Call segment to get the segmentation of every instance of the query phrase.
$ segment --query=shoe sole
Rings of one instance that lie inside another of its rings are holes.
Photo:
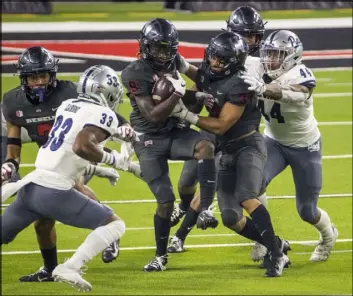
[[[87,292],[92,290],[92,287],[85,284],[82,284],[78,282],[69,280],[63,277],[58,275],[54,275],[54,281],[56,282],[60,282],[65,283],[70,285],[74,288],[81,292]]]
[[[181,253],[185,252],[185,249],[181,250],[182,251],[175,250],[171,250],[167,249],[167,252],[170,253]]]

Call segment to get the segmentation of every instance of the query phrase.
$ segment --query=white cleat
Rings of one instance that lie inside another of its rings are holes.
[[[85,292],[93,290],[92,289],[92,287],[90,283],[83,279],[81,275],[82,271],[79,271],[75,269],[65,266],[65,264],[60,264],[53,270],[52,275],[54,279],[55,280],[53,281],[66,283],[70,285],[74,288],[81,292]]]
[[[338,231],[334,225],[332,223],[333,235],[330,241],[326,242],[325,242],[321,239],[315,249],[310,258],[310,261],[316,262],[325,261],[329,258],[330,254],[338,236]]]
[[[254,262],[259,262],[257,261],[263,260],[263,259],[267,252],[267,248],[261,244],[260,244],[257,242],[255,242],[255,244],[252,249],[251,253],[251,257]]]

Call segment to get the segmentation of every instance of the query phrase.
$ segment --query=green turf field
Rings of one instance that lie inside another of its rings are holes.
[[[226,20],[229,16],[229,11],[206,12],[188,13],[168,12],[163,10],[163,2],[150,2],[142,3],[138,2],[130,3],[100,3],[98,1],[95,3],[53,3],[53,14],[49,15],[18,14],[12,15],[6,14],[2,15],[2,21],[7,22],[44,21],[48,22],[65,21],[102,21],[106,22],[113,21],[147,21],[152,18],[157,17],[162,17],[171,20],[187,20],[191,21],[204,20]],[[293,10],[271,11],[261,11],[261,15],[264,20],[269,19],[307,18],[352,17],[352,9],[335,9],[333,10]]]
[[[153,223],[154,203],[144,202],[109,204],[126,222],[127,230],[121,242],[122,249],[119,259],[113,263],[106,265],[102,262],[99,256],[89,263],[85,278],[94,286],[91,294],[102,295],[211,295],[257,294],[274,295],[324,295],[352,294],[352,104],[352,71],[314,71],[318,85],[315,91],[315,114],[319,122],[323,140],[323,182],[322,195],[348,194],[348,197],[329,197],[319,199],[319,206],[328,212],[339,231],[339,240],[329,261],[324,263],[310,263],[308,260],[314,248],[312,241],[318,240],[318,235],[314,228],[301,221],[296,212],[294,199],[269,199],[269,208],[275,228],[279,234],[292,242],[292,250],[289,254],[293,266],[285,270],[282,278],[263,278],[263,272],[250,258],[251,245],[241,246],[237,244],[250,242],[234,234],[221,225],[215,230],[193,230],[186,242],[187,253],[171,255],[166,271],[161,273],[147,274],[141,271],[143,266],[153,257],[154,240]],[[33,272],[42,265],[39,253],[31,254],[2,255],[2,295],[72,295],[76,293],[70,286],[58,283],[27,284],[19,283],[18,278],[24,274]],[[116,187],[111,187],[108,181],[94,178],[89,185],[103,202],[121,201],[154,200],[145,183],[126,173],[121,173],[121,177]],[[78,247],[89,232],[57,224],[59,258],[61,262],[70,255],[72,250]],[[32,225],[20,234],[12,244],[2,247],[2,252],[38,250]],[[294,188],[290,171],[288,168],[284,173],[278,176],[268,188],[268,195],[273,196],[294,195]],[[23,147],[22,164],[30,164],[34,162],[37,149],[34,145],[28,144]],[[18,85],[17,77],[2,77],[2,93]],[[170,177],[176,186],[182,164],[173,162],[170,166]],[[127,117],[131,108],[126,100],[121,107],[121,113]],[[33,167],[21,167],[22,175],[28,173]],[[76,81],[78,77],[60,77]],[[117,147],[114,143],[109,147]],[[173,227],[171,235],[176,231]]]

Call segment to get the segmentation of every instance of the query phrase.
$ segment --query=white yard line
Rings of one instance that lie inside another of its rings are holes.
[[[154,199],[138,199],[134,200],[112,200],[100,201],[100,203],[105,204],[131,204],[150,203],[154,203],[157,201]],[[353,195],[352,193],[341,193],[337,194],[322,194],[318,196],[321,198],[335,198],[352,197]],[[280,196],[267,196],[268,199],[293,199],[296,197],[293,195],[284,195]],[[145,228],[131,228],[128,230],[146,230],[151,228],[147,227]],[[1,204],[1,207],[7,207],[11,204],[6,203],[5,204]]]
[[[183,247],[187,248],[213,248],[230,247],[234,247],[253,246],[255,243],[234,243],[230,244],[206,244],[186,245]],[[36,254],[40,254],[39,249],[34,251],[5,251],[1,252],[1,255],[19,255]],[[121,247],[120,250],[123,251],[127,251],[146,250],[155,249],[155,246],[143,246],[139,247]],[[312,245],[318,243],[318,240],[303,241],[289,241],[290,244],[297,245],[308,245],[308,244]],[[58,250],[57,253],[71,253],[77,251],[74,249],[66,249],[62,250]],[[337,239],[335,243],[348,242],[352,242],[353,239]],[[346,253],[353,250],[343,250],[338,252],[346,251]],[[306,254],[306,252],[300,252],[299,254]],[[338,251],[332,250],[333,254]]]

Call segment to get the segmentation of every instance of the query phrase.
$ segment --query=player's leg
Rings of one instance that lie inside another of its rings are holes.
[[[208,210],[213,200],[216,187],[216,173],[214,153],[214,146],[211,141],[205,140],[203,136],[192,128],[186,131],[174,131],[172,138],[172,142],[170,155],[171,159],[187,160],[193,158],[198,160],[198,170],[197,174],[200,185],[201,205],[201,212],[198,218],[198,227],[204,229],[211,227],[215,228],[218,224],[217,219],[213,216],[212,212]]]
[[[269,137],[265,137],[265,141],[267,150],[267,158],[264,171],[264,177],[263,181],[265,187],[280,173],[286,168],[288,164],[284,156],[283,150],[279,144],[275,141]],[[256,262],[262,260],[265,255],[267,251],[266,247],[256,242],[253,247],[250,255],[253,261]],[[258,198],[261,203],[267,208],[267,204],[266,191],[258,197]]]
[[[171,219],[171,227],[172,227],[178,224],[181,218],[185,215],[189,208],[191,202],[195,195],[197,186],[197,160],[193,159],[191,160],[185,161],[182,170],[178,183],[178,190],[181,201],[179,204],[175,204]]]
[[[67,282],[82,290],[90,290],[92,286],[82,278],[80,270],[82,266],[114,241],[120,238],[123,234],[125,230],[125,225],[123,221],[113,214],[112,209],[89,198],[74,188],[69,190],[59,190],[43,187],[35,184],[31,184],[32,186],[27,190],[30,197],[26,201],[30,209],[44,216],[71,226],[82,228],[92,229],[93,233],[89,234],[84,242],[70,259],[63,264],[59,264],[54,270],[52,274],[56,280]]]
[[[266,148],[263,136],[259,133],[254,134],[238,144],[247,148],[239,150],[234,167],[236,171],[236,182],[235,195],[237,200],[250,216],[254,226],[261,236],[263,245],[267,248],[269,256],[269,264],[266,266],[267,270],[264,276],[280,276],[285,266],[289,264],[289,259],[282,251],[280,241],[276,235],[272,224],[270,215],[267,209],[261,204],[257,198],[263,191],[263,178],[264,170],[267,154]]]
[[[330,255],[331,251],[338,236],[338,232],[334,225],[332,224],[327,212],[317,206],[319,196],[322,185],[322,161],[321,138],[317,142],[307,148],[295,149],[287,148],[286,150],[292,171],[296,190],[296,204],[297,210],[302,220],[314,226],[320,232],[320,239],[319,243],[312,254],[310,260],[313,261],[326,261]]]
[[[155,257],[149,263],[144,266],[143,270],[147,272],[156,271],[162,271],[166,269],[167,259],[167,247],[170,230],[170,220],[173,210],[175,198],[169,175],[168,159],[170,143],[170,137],[168,136],[163,137],[159,136],[154,137],[145,134],[140,136],[140,141],[134,144],[134,149],[139,161],[144,181],[148,184],[149,188],[154,195],[157,201],[157,208],[154,217],[154,224],[156,247]]]

